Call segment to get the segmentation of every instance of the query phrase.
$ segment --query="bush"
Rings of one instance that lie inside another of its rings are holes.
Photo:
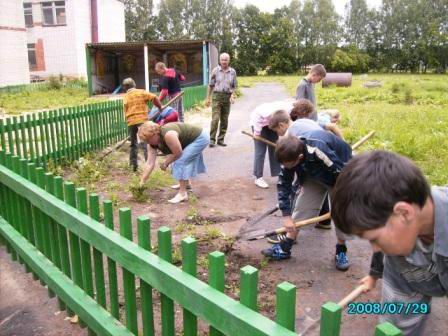
[[[330,70],[335,71],[348,72],[357,73],[361,73],[368,72],[369,68],[370,57],[366,54],[361,52],[356,49],[352,48],[344,52],[342,49],[337,49],[334,53],[331,58],[330,66]]]
[[[258,70],[257,66],[254,62],[250,62],[246,60],[250,59],[246,57],[243,57],[239,58],[235,58],[232,63],[231,65],[236,71],[238,76],[253,75],[257,75],[257,70]]]
[[[50,76],[49,79],[49,88],[52,89],[60,90],[62,87],[62,83],[60,79],[58,77],[54,76]]]

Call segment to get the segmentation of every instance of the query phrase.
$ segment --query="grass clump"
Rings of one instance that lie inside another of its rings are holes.
[[[141,185],[139,177],[135,176],[134,176],[128,186],[129,193],[130,191],[132,195],[132,199],[136,201],[137,202],[144,202],[148,200],[149,199],[149,195],[145,192],[148,188],[149,187],[145,184]]]

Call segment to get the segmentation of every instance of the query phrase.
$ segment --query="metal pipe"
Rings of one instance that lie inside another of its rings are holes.
[[[97,43],[99,42],[98,37],[98,15],[97,4],[97,0],[90,0],[91,14],[91,35],[92,43]]]

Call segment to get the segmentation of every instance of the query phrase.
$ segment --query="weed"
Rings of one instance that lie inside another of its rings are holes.
[[[109,199],[115,207],[119,206],[120,204],[121,203],[122,203],[117,193],[110,193],[109,195]]]
[[[193,234],[195,230],[195,226],[193,224],[186,222],[181,221],[175,226],[174,231],[178,234],[184,233],[187,232],[190,234]]]
[[[86,155],[85,157],[78,160],[75,164],[75,173],[74,180],[76,184],[79,184],[84,186],[90,184],[100,181],[107,173],[107,168],[104,162],[93,159],[90,155]]]
[[[202,255],[198,257],[198,266],[202,267],[203,269],[207,269],[209,264],[208,256]]]
[[[63,176],[64,172],[63,167],[62,169],[61,165],[57,165],[51,158],[47,163],[47,172],[49,172],[53,174],[55,176]]]
[[[182,261],[182,255],[181,250],[179,246],[175,246],[173,250],[172,259],[172,263],[176,265],[180,264]]]
[[[131,192],[133,200],[137,202],[143,202],[148,201],[149,197],[145,192],[147,188],[147,184],[140,185],[140,181],[138,177],[134,176],[131,180],[131,181],[128,185],[128,190]]]
[[[218,228],[214,227],[208,227],[205,231],[201,238],[202,238],[201,240],[205,241],[209,241],[222,237],[223,234],[222,233]]]
[[[414,97],[412,92],[411,89],[407,88],[405,91],[404,99],[404,103],[408,105],[410,105],[414,103]]]
[[[186,216],[188,220],[193,222],[197,220],[199,217],[199,213],[197,209],[195,207],[191,206],[190,206],[187,211]]]
[[[395,94],[399,93],[400,89],[400,87],[399,83],[393,83],[391,87],[391,92]]]

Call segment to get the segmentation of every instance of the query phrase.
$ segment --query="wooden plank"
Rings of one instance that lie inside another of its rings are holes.
[[[137,313],[136,300],[135,275],[128,270],[123,266],[123,282],[125,302],[126,326],[130,331],[136,335],[138,335]],[[132,231],[131,210],[128,208],[119,208],[119,214],[120,234],[125,238],[132,241]]]
[[[21,141],[19,133],[19,124],[18,119],[17,117],[13,117],[13,128],[14,132],[15,150],[15,155],[19,157],[22,157],[21,145]]]
[[[174,301],[166,295],[161,292],[161,314],[162,336],[175,336],[174,305]],[[168,262],[168,263],[172,263],[172,241],[171,230],[165,226],[158,229],[158,253],[160,258]]]
[[[57,230],[58,242],[60,251],[61,265],[61,270],[67,277],[71,278],[70,258],[68,245],[67,232],[66,228],[61,225],[57,224]],[[54,185],[54,196],[58,198],[59,200],[63,201],[64,199],[63,180],[61,176],[57,176],[53,179]],[[73,317],[74,313],[71,309],[67,308],[67,314]]]
[[[321,319],[320,336],[339,336],[340,332],[341,317],[342,313],[342,308],[338,304],[331,302],[326,302],[321,308]]]
[[[258,287],[258,270],[249,265],[244,267],[240,271],[240,301],[242,304],[255,311],[258,311],[257,303]]]
[[[22,158],[28,158],[27,140],[26,135],[26,127],[25,118],[22,114],[20,117],[20,122],[21,128],[20,126],[21,131],[21,135],[22,153],[23,153]]]
[[[197,275],[197,243],[195,239],[191,237],[183,238],[181,245],[182,249],[182,267],[183,271],[189,274],[194,277],[198,276]],[[197,317],[192,313],[188,310],[184,308],[183,311],[183,336],[196,336],[198,332],[197,327]]]
[[[289,330],[294,331],[295,329],[295,316],[296,294],[296,287],[288,282],[284,282],[276,286],[276,322]]]
[[[29,157],[31,161],[34,161],[35,160],[34,147],[34,140],[32,134],[32,121],[31,116],[32,115],[28,114],[26,116],[26,125],[28,138],[29,150]]]
[[[224,292],[225,284],[225,256],[223,252],[216,251],[209,254],[209,277],[208,281],[210,286],[215,289],[221,292]],[[212,336],[219,336],[224,334],[213,326],[210,326],[210,330],[209,335]]]
[[[388,322],[386,322],[377,326],[375,330],[374,336],[402,336],[402,332],[397,328],[395,326]]]
[[[93,247],[93,256],[94,264],[95,280],[96,298],[98,303],[104,308],[106,308],[106,296],[105,287],[104,272],[103,257],[100,251]],[[90,213],[90,217],[99,222],[100,218],[99,201],[99,196],[93,193],[89,195]]]
[[[155,332],[154,329],[154,319],[153,308],[152,291],[152,287],[144,281],[145,280],[140,279],[141,306],[142,314],[143,336],[153,336]],[[151,238],[150,233],[151,225],[149,217],[145,216],[141,216],[137,218],[138,240],[139,246],[148,251],[151,251]],[[183,336],[187,336],[185,332]]]
[[[108,269],[109,291],[110,311],[113,316],[117,319],[119,319],[119,311],[118,288],[116,268],[116,264],[114,260],[108,257],[107,259]],[[109,200],[105,200],[103,203],[104,218],[105,226],[110,230],[114,231],[113,213],[113,203]]]
[[[94,298],[94,294],[92,270],[92,264],[91,249],[89,243],[80,238],[80,245],[81,261],[83,280],[83,288],[90,297]],[[87,193],[86,189],[81,187],[82,188],[76,188],[76,206],[79,211],[84,214],[88,214],[87,201]]]

